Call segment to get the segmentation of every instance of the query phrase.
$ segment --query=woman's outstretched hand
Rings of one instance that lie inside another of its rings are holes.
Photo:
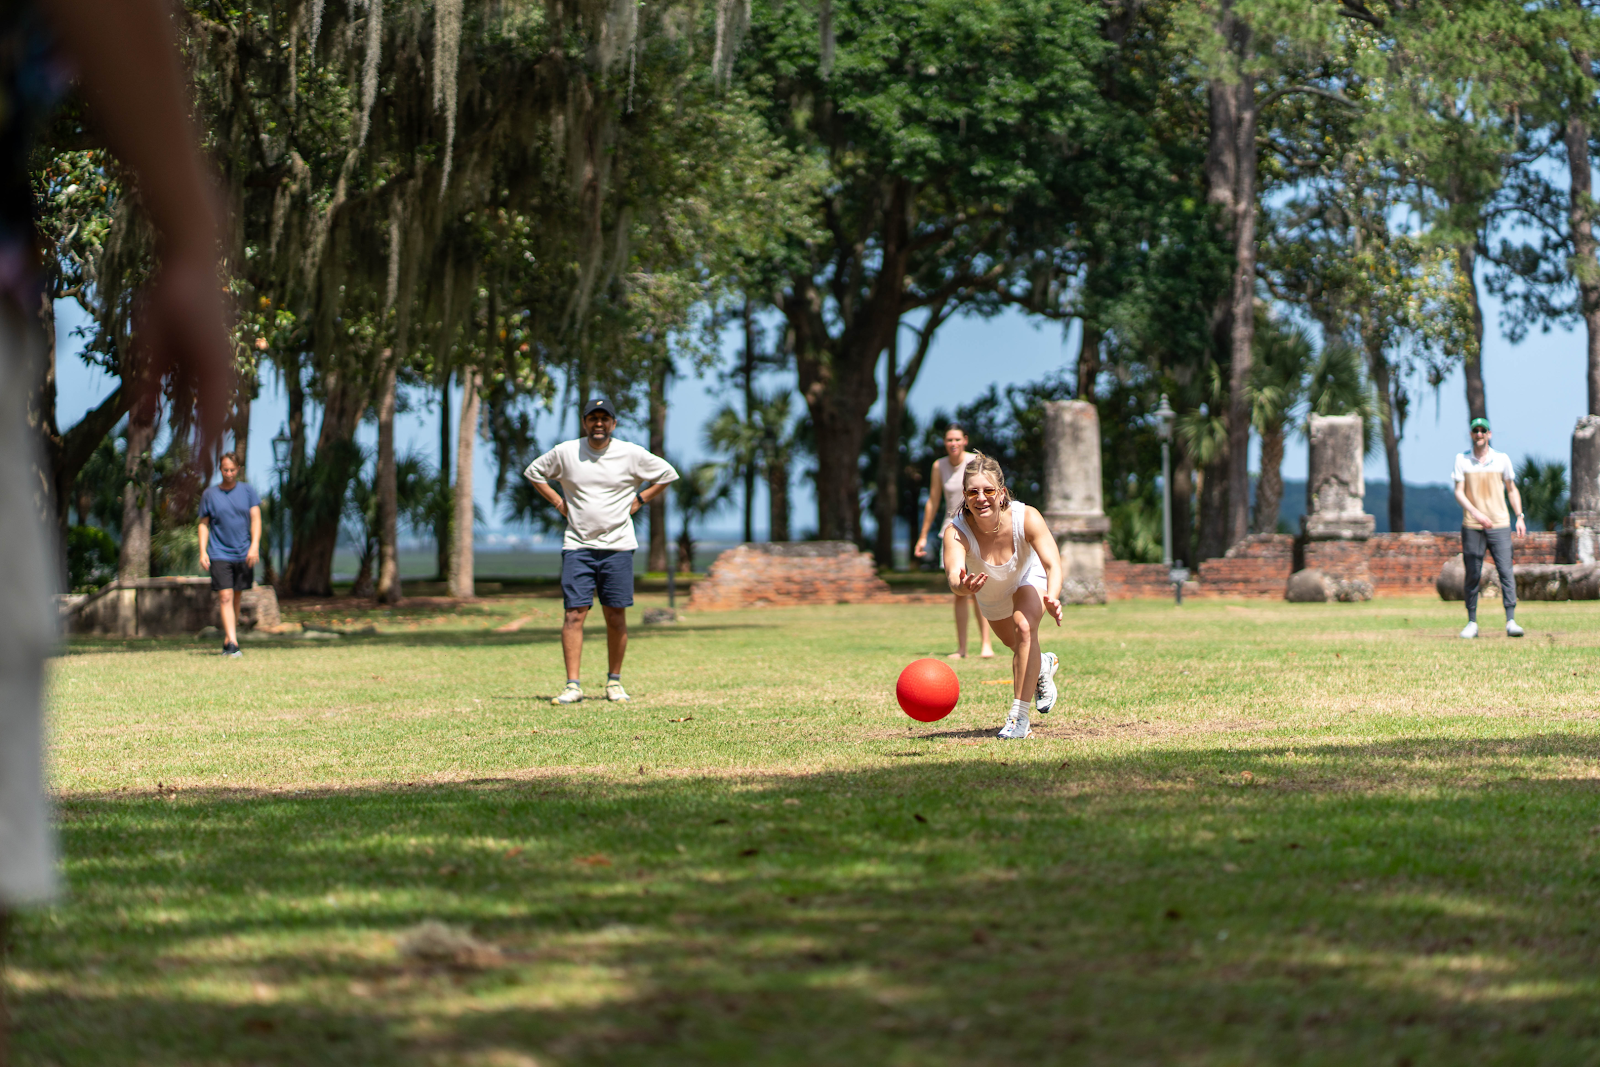
[[[1054,598],[1045,593],[1042,598],[1046,612],[1051,615],[1059,626],[1061,625],[1063,616],[1062,604],[1059,598]]]
[[[962,595],[974,595],[986,584],[988,577],[987,573],[970,573],[963,567],[960,572],[959,587]]]

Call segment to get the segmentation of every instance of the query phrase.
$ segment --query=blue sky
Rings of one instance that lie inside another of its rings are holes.
[[[1518,461],[1525,455],[1568,461],[1572,428],[1587,406],[1584,346],[1581,332],[1557,329],[1545,334],[1534,332],[1518,346],[1507,343],[1498,330],[1499,305],[1490,298],[1485,305],[1487,328],[1483,362],[1489,414],[1495,427],[1494,445]],[[1078,331],[1011,312],[996,317],[955,319],[941,328],[908,404],[923,419],[937,409],[952,409],[990,386],[1032,381],[1075,363]],[[1465,447],[1466,404],[1459,369],[1436,392],[1421,383],[1402,442],[1402,465],[1407,483],[1446,482],[1455,452]],[[691,463],[709,456],[701,440],[702,426],[724,399],[720,381],[713,374],[674,381],[669,394],[668,451],[678,463]],[[59,305],[58,421],[68,427],[108,394],[113,382],[77,359],[72,327],[83,320],[75,304]],[[252,413],[249,478],[263,491],[270,487],[270,440],[285,420],[286,402],[280,383],[268,377]],[[413,448],[430,456],[438,452],[437,406],[398,417],[397,436],[401,452]],[[480,446],[474,481],[492,532],[501,523],[487,492],[494,474],[487,448]],[[797,533],[815,524],[814,503],[804,482],[797,480],[793,514]],[[1307,458],[1303,442],[1290,441],[1283,468],[1286,479],[1305,478]],[[551,414],[537,427],[541,445],[571,435],[571,416],[560,428]],[[733,532],[739,520],[731,507],[709,524],[709,532]],[[1387,480],[1381,455],[1366,459],[1369,479]],[[642,441],[644,427],[623,425],[618,436]],[[793,383],[793,374],[769,377],[768,387]],[[740,343],[730,331],[726,352],[732,362]],[[363,426],[363,443],[373,444],[375,429]],[[757,503],[759,537],[766,504],[764,498]]]

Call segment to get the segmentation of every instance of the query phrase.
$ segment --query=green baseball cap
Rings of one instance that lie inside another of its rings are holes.
[[[1483,417],[1479,417],[1471,420],[1469,424],[1469,429],[1473,430],[1482,429],[1486,431],[1490,430],[1490,424],[1488,419]]]

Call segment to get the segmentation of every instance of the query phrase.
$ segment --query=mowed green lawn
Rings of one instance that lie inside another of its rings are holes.
[[[255,643],[234,663],[193,642],[76,642],[52,669],[52,763],[70,896],[58,907],[19,919],[8,986],[22,1064],[468,1064],[495,1067],[565,1064],[1596,1064],[1600,1055],[1600,609],[1590,604],[1526,604],[1527,638],[1457,641],[1461,607],[1418,598],[1352,605],[1192,602],[1073,609],[1045,643],[1062,656],[1062,702],[1025,743],[993,740],[1009,700],[1007,660],[962,662],[963,701],[947,720],[924,727],[898,712],[892,683],[904,663],[951,647],[947,606],[835,607],[698,615],[675,627],[635,627],[625,676],[633,703],[550,707],[561,681],[555,601],[491,600],[478,612],[372,615],[378,636]],[[584,682],[597,694],[605,665],[599,627],[591,626]]]

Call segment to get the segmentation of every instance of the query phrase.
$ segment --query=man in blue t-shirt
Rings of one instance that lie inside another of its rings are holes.
[[[254,569],[258,561],[261,532],[260,498],[251,486],[238,480],[241,467],[236,453],[228,452],[220,460],[221,484],[207,488],[201,498],[199,525],[199,561],[201,569],[210,572],[212,590],[219,593],[224,637],[223,655],[231,657],[241,657],[236,628],[238,594],[252,587]]]

